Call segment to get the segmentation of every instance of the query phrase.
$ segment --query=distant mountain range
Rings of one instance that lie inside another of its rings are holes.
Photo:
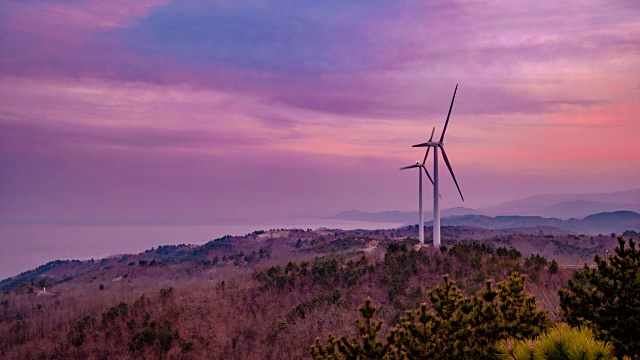
[[[441,213],[442,225],[473,226],[491,229],[517,229],[552,228],[586,234],[596,234],[621,233],[627,230],[640,231],[640,188],[608,193],[574,194],[544,194],[506,202],[498,205],[476,209],[461,207],[443,209]],[[387,211],[374,213],[353,210],[339,213],[331,217],[332,219],[413,224],[417,223],[418,212]],[[425,222],[433,219],[432,212],[425,212]]]
[[[442,226],[471,226],[490,229],[506,229],[521,230],[521,232],[532,231],[545,228],[555,228],[569,231],[581,234],[587,234],[591,235],[616,233],[620,234],[627,230],[640,231],[640,214],[635,212],[627,211],[617,211],[613,212],[606,212],[590,215],[582,219],[573,219],[565,220],[554,218],[546,218],[535,216],[500,216],[492,217],[484,215],[474,215],[454,216],[443,218],[441,222]],[[427,222],[425,226],[432,226],[432,222]]]
[[[506,202],[493,206],[475,209],[481,214],[493,216],[506,215],[538,216],[565,219],[575,218],[580,219],[592,214],[624,210],[636,212],[640,212],[640,188],[628,190],[606,193],[572,194],[543,194]]]
[[[464,215],[442,216],[441,226],[469,226],[488,229],[513,230],[522,233],[541,231],[546,232],[550,230],[564,230],[558,233],[570,233],[594,235],[615,233],[620,234],[627,230],[640,231],[640,214],[632,211],[617,211],[613,212],[606,212],[590,215],[582,219],[573,218],[566,220],[555,218],[548,218],[537,216],[521,216],[513,215],[492,217],[485,215]],[[417,213],[390,212],[374,213],[367,213],[356,211],[338,213],[334,218],[338,219],[379,222],[399,222],[409,224],[416,224]],[[424,226],[432,226],[432,221],[427,221]],[[412,215],[410,221],[405,221],[408,215]]]

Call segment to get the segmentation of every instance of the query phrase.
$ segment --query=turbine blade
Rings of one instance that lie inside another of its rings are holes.
[[[443,131],[441,135],[440,142],[443,142],[444,137],[447,127],[450,117],[457,90],[458,84],[456,84],[452,100],[445,124]]]
[[[409,169],[411,168],[422,167],[421,165],[415,164],[413,165],[400,168],[400,170]]]
[[[427,176],[431,182],[433,185],[434,183],[434,182],[432,178],[429,173],[425,167],[423,167],[424,170]]]
[[[459,186],[456,179],[453,171],[445,151],[443,146],[439,146],[442,151],[443,158],[451,174],[456,186],[463,201],[464,201],[464,199]]]
[[[423,165],[425,164],[429,153],[430,147],[427,147],[427,150],[424,157],[422,164]],[[429,142],[431,142],[435,131],[435,127],[433,127],[431,135],[429,139]],[[425,170],[426,172],[426,169]],[[433,184],[433,181],[432,182]]]
[[[422,164],[424,167],[424,163],[425,164],[429,153],[430,147],[427,147],[427,150],[424,157]],[[426,169],[425,170],[426,172]]]
[[[411,147],[418,147],[433,146],[433,145],[428,142],[424,142],[426,143],[416,144],[418,145],[414,145]]]

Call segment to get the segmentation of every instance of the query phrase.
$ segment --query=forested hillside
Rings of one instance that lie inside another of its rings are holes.
[[[583,285],[584,279],[565,266],[593,262],[594,255],[605,255],[620,243],[613,237],[561,236],[538,234],[518,235],[466,227],[446,227],[444,245],[438,252],[428,247],[416,248],[416,227],[402,229],[366,231],[280,229],[218,239],[201,246],[164,246],[136,255],[124,255],[102,260],[57,262],[2,282],[5,291],[0,297],[0,357],[11,359],[56,358],[153,358],[288,359],[311,358],[311,348],[319,337],[323,348],[329,333],[353,338],[359,332],[354,325],[366,298],[376,307],[375,320],[382,322],[377,333],[381,340],[394,333],[413,311],[434,311],[434,295],[444,286],[455,287],[463,299],[477,299],[478,294],[495,291],[511,281],[514,295],[519,285],[533,312],[542,314],[536,331],[521,332],[522,337],[537,335],[556,321],[565,320],[569,302],[561,303],[558,290],[566,286],[569,294],[576,294],[577,285],[566,285],[568,279]],[[584,315],[567,319],[574,325],[584,320]]]

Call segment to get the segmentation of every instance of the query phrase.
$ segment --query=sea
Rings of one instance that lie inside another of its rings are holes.
[[[78,225],[22,224],[0,225],[0,280],[17,275],[25,271],[30,270],[54,260],[74,259],[79,260],[98,259],[123,254],[136,254],[161,245],[193,244],[198,245],[226,235],[242,236],[257,230],[282,229],[317,229],[322,227],[347,230],[362,229],[388,229],[400,227],[404,224],[392,223],[380,223],[327,219],[307,219],[288,224],[248,225]]]

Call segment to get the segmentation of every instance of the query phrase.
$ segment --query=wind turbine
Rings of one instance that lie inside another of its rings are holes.
[[[443,141],[450,117],[458,85],[456,85],[451,103],[443,131],[440,138],[440,141],[436,142],[432,141],[432,138],[427,142],[415,145],[412,147],[427,147],[427,151],[425,155],[425,161],[431,147],[434,147],[434,174],[433,178],[434,192],[434,203],[433,236],[433,249],[439,249],[441,241],[440,236],[440,216],[439,195],[438,149],[442,150],[442,155],[463,201],[464,199],[457,181],[453,172],[452,168],[445,151]]]
[[[434,182],[426,168],[425,165],[429,151],[428,147],[422,163],[417,162],[413,165],[407,166],[399,169],[402,170],[413,168],[418,168],[419,174],[419,237],[419,241],[421,245],[424,244],[424,218],[423,205],[422,182],[422,169],[424,171],[433,185]],[[435,127],[434,127],[431,134],[429,141],[431,141],[434,135]]]

